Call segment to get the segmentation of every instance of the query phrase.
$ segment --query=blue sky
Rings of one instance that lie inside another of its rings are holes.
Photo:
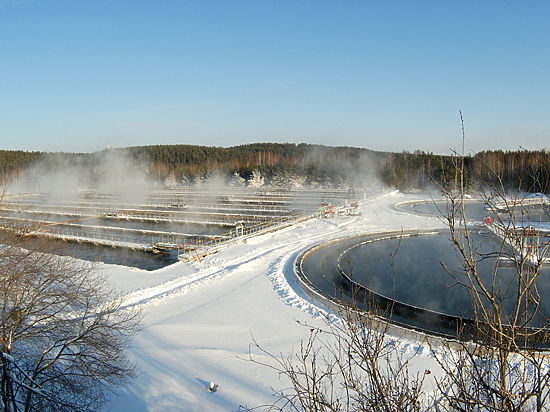
[[[0,0],[0,149],[94,151],[109,145],[120,146],[181,143],[229,146],[254,142],[298,142],[364,147],[376,150],[421,150],[445,153],[460,145],[459,108],[463,110],[467,135],[466,146],[468,153],[489,149],[539,149],[550,146],[550,2],[451,1],[207,1]]]

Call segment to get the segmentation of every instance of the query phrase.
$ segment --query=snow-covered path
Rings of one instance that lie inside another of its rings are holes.
[[[362,217],[337,217],[333,220],[314,219],[280,231],[264,235],[230,247],[204,259],[201,263],[178,263],[151,273],[113,265],[102,265],[102,270],[118,288],[127,291],[126,305],[142,305],[144,312],[143,330],[134,338],[132,353],[139,369],[139,377],[120,390],[110,405],[115,411],[199,411],[238,410],[241,405],[252,407],[272,402],[272,388],[281,388],[284,384],[272,370],[245,360],[253,336],[262,347],[275,354],[287,354],[298,348],[301,339],[307,338],[308,330],[297,324],[297,320],[321,326],[326,311],[302,293],[293,279],[292,268],[294,258],[300,250],[322,241],[355,233],[406,228],[433,228],[443,226],[438,219],[395,213],[392,204],[414,197],[393,194],[362,204]],[[213,394],[207,390],[210,380],[219,385],[219,390]],[[414,346],[409,342],[403,342],[403,348]]]

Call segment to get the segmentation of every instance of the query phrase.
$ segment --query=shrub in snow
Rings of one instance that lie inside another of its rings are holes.
[[[240,187],[245,185],[246,181],[243,177],[242,178],[238,172],[234,172],[229,182],[230,187],[231,186],[235,186]]]
[[[264,185],[264,178],[261,173],[259,169],[254,169],[251,177],[248,181],[248,186],[253,187],[260,187]]]

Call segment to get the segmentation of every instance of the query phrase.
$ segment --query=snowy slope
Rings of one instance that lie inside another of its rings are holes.
[[[251,407],[273,402],[272,388],[282,388],[286,384],[270,369],[245,361],[253,336],[262,347],[275,354],[287,354],[299,347],[300,340],[307,338],[309,330],[297,324],[297,320],[320,326],[326,313],[324,309],[303,294],[293,279],[292,264],[298,252],[321,241],[350,234],[373,231],[417,228],[421,229],[443,227],[438,219],[396,212],[392,207],[395,203],[414,199],[410,196],[393,193],[365,203],[361,206],[362,216],[346,217],[339,216],[331,220],[312,219],[296,226],[248,240],[206,258],[200,263],[179,263],[153,272],[149,272],[113,265],[102,265],[100,270],[111,279],[116,287],[127,293],[126,305],[142,305],[144,312],[143,330],[134,338],[132,353],[140,372],[138,378],[125,387],[119,388],[109,407],[116,411],[198,411],[239,410],[240,405]],[[419,370],[430,363],[428,351],[413,341],[403,341],[403,351],[421,351],[424,355],[416,366]],[[219,385],[219,390],[213,394],[207,390],[210,380]]]

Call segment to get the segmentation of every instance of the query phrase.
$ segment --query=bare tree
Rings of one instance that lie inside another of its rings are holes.
[[[299,352],[284,357],[272,355],[254,341],[255,350],[267,356],[268,361],[262,363],[252,354],[249,359],[273,369],[290,382],[288,387],[275,393],[277,401],[265,410],[347,411],[351,410],[414,411],[433,409],[455,411],[497,411],[548,410],[547,402],[550,396],[550,363],[547,353],[541,351],[550,347],[549,313],[541,313],[542,298],[538,285],[550,248],[550,238],[534,233],[530,220],[534,210],[526,211],[526,198],[520,194],[509,195],[498,172],[487,165],[485,173],[492,172],[490,182],[481,187],[481,198],[489,208],[491,216],[484,229],[469,220],[466,211],[467,197],[464,170],[464,126],[462,121],[462,154],[455,153],[452,173],[440,188],[449,205],[445,217],[452,244],[458,256],[459,268],[450,268],[448,262],[441,262],[458,283],[455,287],[465,287],[471,300],[473,319],[464,319],[456,341],[428,340],[440,371],[428,380],[429,371],[412,374],[409,369],[410,361],[396,349],[395,338],[388,334],[389,323],[377,317],[375,308],[369,313],[359,310],[352,301],[343,303],[339,321],[329,322],[325,329],[310,327],[310,339],[301,343]],[[541,202],[535,212],[548,221],[548,206]],[[540,185],[532,190],[545,192],[547,183],[531,179]]]
[[[286,357],[279,357],[271,354],[254,341],[249,360],[273,369],[287,380],[289,387],[275,392],[276,400],[272,405],[259,408],[271,411],[366,411],[372,410],[385,411],[425,411],[434,406],[434,399],[425,389],[425,379],[431,373],[428,369],[414,374],[409,371],[409,363],[416,354],[405,355],[399,350],[399,338],[387,336],[388,323],[371,314],[360,311],[353,300],[344,304],[338,320],[327,321],[324,328],[314,327],[304,324],[310,331],[309,338],[301,343],[299,351]],[[257,352],[267,356],[268,361],[260,361]]]
[[[548,254],[550,243],[547,238],[536,235],[525,212],[525,197],[516,193],[509,196],[497,171],[491,171],[493,184],[486,184],[481,196],[491,212],[485,223],[497,245],[494,249],[483,248],[485,240],[480,240],[479,229],[468,219],[465,205],[464,148],[461,155],[455,154],[455,175],[450,185],[441,189],[449,204],[447,218],[451,240],[459,258],[463,277],[462,286],[466,288],[471,299],[474,316],[475,334],[473,342],[462,342],[459,351],[455,348],[439,352],[445,355],[436,357],[445,373],[438,383],[449,410],[490,410],[509,411],[522,410],[529,407],[541,411],[548,397],[550,379],[549,368],[544,355],[537,350],[550,344],[547,318],[540,312],[541,300],[537,282]],[[489,259],[493,262],[490,270],[480,268],[480,262]],[[546,214],[542,202],[539,206],[539,215]],[[462,136],[465,141],[464,126],[462,122]]]
[[[1,373],[0,391],[1,399],[0,409],[7,411],[55,410],[60,411],[94,410],[105,403],[107,386],[122,383],[131,377],[134,369],[125,352],[130,336],[135,332],[139,319],[139,313],[133,310],[120,310],[121,300],[108,290],[105,280],[93,272],[93,264],[55,255],[35,244],[21,243],[16,236],[4,232],[0,241],[0,298],[2,302],[0,323]]]

